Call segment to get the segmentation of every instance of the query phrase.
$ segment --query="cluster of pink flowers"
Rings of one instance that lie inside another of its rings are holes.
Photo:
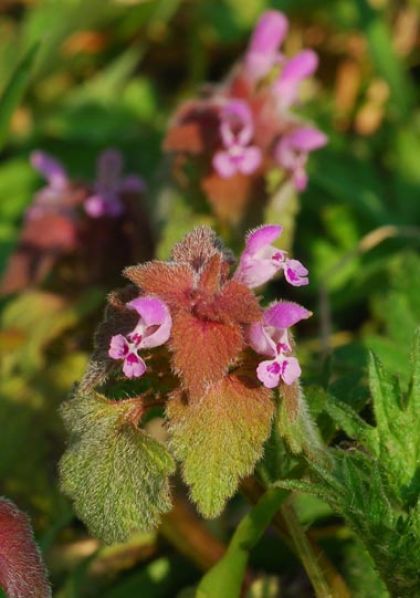
[[[259,364],[255,373],[265,387],[273,388],[279,385],[281,381],[288,385],[292,384],[299,378],[301,371],[297,359],[292,355],[293,349],[289,329],[301,320],[311,316],[311,312],[296,303],[287,301],[278,301],[269,306],[262,314],[261,319],[246,326],[244,332],[247,344],[259,354],[270,357]],[[110,341],[108,352],[109,357],[123,362],[123,372],[127,378],[141,377],[146,371],[146,363],[139,354],[139,350],[157,347],[167,342],[171,338],[172,319],[170,309],[161,298],[151,295],[136,298],[127,303],[126,307],[137,312],[139,319],[133,330],[126,335],[119,334],[113,335]],[[248,234],[244,250],[232,280],[249,289],[253,289],[267,282],[279,271],[283,271],[286,281],[295,286],[308,284],[307,270],[299,261],[288,258],[286,253],[275,248],[272,244],[281,234],[282,226],[268,225],[259,227]]]
[[[19,241],[0,280],[0,295],[12,293],[34,285],[46,282],[54,287],[56,282],[64,276],[67,284],[72,279],[73,290],[87,284],[100,283],[113,285],[124,264],[133,260],[146,259],[152,255],[154,243],[149,220],[144,203],[145,184],[141,178],[135,175],[124,176],[122,155],[117,149],[107,149],[98,155],[96,176],[93,184],[72,179],[63,165],[57,159],[43,151],[34,151],[30,157],[32,165],[47,182],[34,195],[32,202],[27,209]],[[58,265],[71,257],[71,267],[64,270]]]
[[[92,218],[120,216],[124,211],[124,205],[121,199],[122,193],[142,193],[145,189],[145,182],[137,175],[122,176],[123,163],[121,153],[117,150],[111,148],[102,152],[98,157],[96,179],[93,185],[93,190],[86,190],[83,199],[83,206],[86,213]],[[68,196],[73,196],[75,187],[63,165],[57,160],[45,152],[36,151],[31,154],[31,164],[45,179],[47,183],[36,195],[34,203],[27,212],[28,218],[37,218],[51,211],[70,208],[62,198]]]
[[[293,113],[293,108],[298,107],[301,84],[316,71],[318,63],[316,52],[306,48],[290,59],[279,50],[288,30],[288,21],[282,13],[272,10],[262,15],[252,35],[243,59],[236,65],[231,74],[221,86],[216,87],[202,99],[193,100],[182,105],[169,128],[165,142],[166,149],[183,157],[189,156],[195,159],[199,154],[206,159],[199,162],[201,168],[203,163],[207,165],[202,174],[202,187],[217,213],[222,217],[227,210],[219,207],[232,192],[232,188],[223,187],[222,183],[242,177],[257,179],[274,167],[278,167],[298,191],[305,190],[307,183],[306,165],[309,153],[324,146],[328,142],[325,134],[304,122]],[[239,204],[245,205],[251,198],[248,197]],[[255,201],[255,190],[251,199]],[[179,166],[179,159],[174,162]]]
[[[257,86],[274,71],[273,81],[267,82],[269,98],[277,110],[278,119],[287,118],[287,112],[297,100],[300,86],[303,81],[314,73],[318,65],[318,58],[314,51],[307,49],[288,59],[279,50],[288,30],[288,21],[284,15],[276,11],[268,11],[262,15],[251,38],[242,66],[242,76],[253,86]],[[249,103],[244,99],[227,99],[221,109],[220,120],[220,134],[225,149],[216,153],[213,159],[213,166],[220,176],[227,178],[239,171],[245,174],[252,174],[260,167],[262,160],[262,150],[253,143],[254,127],[254,117]],[[317,129],[297,124],[282,133],[274,145],[272,154],[276,163],[283,169],[291,174],[293,182],[298,190],[305,189],[307,182],[305,166],[309,153],[325,145],[327,140],[325,135]],[[254,109],[255,117],[258,118],[258,112]]]

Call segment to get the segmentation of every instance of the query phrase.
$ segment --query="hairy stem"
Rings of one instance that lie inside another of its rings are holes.
[[[289,499],[282,505],[280,509],[283,515],[286,526],[288,530],[296,551],[305,569],[314,589],[317,598],[334,598],[334,593],[327,582],[324,572],[320,566],[318,560],[308,539],[304,531],[299,522],[294,509]]]
[[[316,542],[311,532],[305,533],[301,527],[293,510],[294,520],[292,523],[293,527],[293,534],[291,529],[287,514],[281,508],[274,517],[273,526],[282,538],[286,545],[300,558],[310,580],[313,584],[312,574],[308,567],[313,567],[315,562],[317,569],[316,577],[322,574],[323,581],[322,586],[328,589],[327,593],[316,595],[325,598],[350,598],[350,592],[346,585],[345,581]],[[265,491],[261,483],[255,477],[248,477],[242,483],[241,488],[243,493],[248,500],[254,504],[258,501],[261,496]],[[301,554],[302,547],[294,536],[296,532],[297,524],[305,540],[305,554]],[[308,557],[308,551],[310,551],[311,558]]]
[[[172,544],[176,547],[178,551],[192,561],[200,570],[205,571],[211,567],[222,557],[226,550],[226,546],[214,536],[186,502],[181,497],[175,497],[172,511],[163,518],[160,529],[160,533]]]

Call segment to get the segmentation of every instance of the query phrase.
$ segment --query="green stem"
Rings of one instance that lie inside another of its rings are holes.
[[[302,527],[299,522],[294,509],[289,498],[289,500],[282,505],[280,509],[294,545],[296,552],[303,564],[314,589],[317,598],[333,598],[329,585],[326,580],[324,574],[317,561],[317,558]]]

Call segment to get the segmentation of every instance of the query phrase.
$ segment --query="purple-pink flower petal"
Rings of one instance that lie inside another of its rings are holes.
[[[116,360],[125,358],[129,352],[130,348],[126,338],[121,334],[117,334],[119,335],[114,335],[111,339],[109,348],[108,353],[109,357]]]
[[[220,118],[221,118],[220,131],[223,143],[227,149],[234,145],[244,146],[248,145],[252,138],[254,130],[252,113],[248,103],[243,100],[235,99],[229,101],[222,107]]]
[[[281,366],[276,359],[259,362],[261,363],[258,366],[256,371],[258,379],[262,382],[264,386],[271,389],[277,387],[279,384],[282,371],[282,367]]]
[[[247,235],[245,247],[240,259],[239,264],[234,276],[236,280],[238,280],[250,288],[254,288],[260,286],[272,278],[282,267],[282,263],[284,259],[284,253],[270,244],[279,237],[282,231],[282,227],[275,225],[266,225],[253,230]]]
[[[246,241],[245,251],[252,255],[264,247],[270,245],[279,238],[283,230],[283,227],[279,225],[263,225],[252,230],[247,234]]]
[[[261,151],[257,146],[250,146],[245,148],[243,152],[242,158],[238,164],[238,168],[241,173],[247,175],[251,174],[257,170],[260,165],[262,160],[262,156]]]
[[[121,182],[120,189],[122,192],[133,193],[143,193],[146,189],[146,185],[144,180],[140,177],[136,175],[129,175],[125,177]]]
[[[252,348],[258,353],[264,355],[274,356],[276,353],[276,344],[267,333],[263,325],[263,320],[253,323],[249,326],[246,335],[247,341]]]
[[[128,308],[136,310],[140,317],[140,323],[142,326],[142,339],[139,345],[140,348],[151,348],[159,346],[165,343],[169,338],[171,332],[172,322],[171,316],[168,308],[163,301],[155,297],[139,297],[126,304]]]
[[[145,373],[146,369],[146,365],[143,359],[134,352],[130,352],[127,356],[124,361],[123,368],[124,375],[128,378],[141,377]]]
[[[298,360],[294,357],[288,357],[283,359],[282,368],[282,378],[284,382],[288,385],[292,384],[300,377],[301,373],[301,369]]]
[[[253,32],[245,57],[245,67],[250,76],[256,79],[263,77],[274,65],[277,59],[277,52],[279,47],[283,41],[288,29],[288,21],[282,13],[274,10],[264,12],[260,18]]]
[[[299,151],[308,153],[325,146],[328,140],[327,136],[324,133],[317,129],[312,127],[299,127],[288,135],[288,142],[290,146]]]
[[[237,171],[237,167],[235,162],[232,158],[228,151],[221,150],[217,152],[213,157],[212,163],[215,170],[220,177],[225,178],[229,178],[235,175]]]
[[[301,376],[301,369],[298,361],[294,356],[287,357],[279,354],[275,359],[261,362],[257,368],[257,376],[264,386],[271,389],[277,387],[279,384],[281,379],[288,385],[292,384]]]
[[[264,311],[263,320],[264,324],[280,329],[284,329],[292,327],[300,321],[309,318],[313,313],[302,306],[294,302],[286,301],[280,301],[273,304]]]
[[[284,108],[288,108],[296,99],[301,82],[307,77],[311,75],[316,70],[318,63],[318,58],[315,52],[311,50],[304,50],[292,58],[284,61],[283,67],[277,81],[274,83],[273,88],[278,97],[279,104]]]
[[[43,175],[51,187],[57,188],[62,188],[68,186],[68,176],[63,166],[54,158],[45,152],[39,151],[33,151],[30,157],[31,165]]]
[[[308,49],[302,51],[287,61],[283,68],[280,76],[280,80],[283,84],[292,82],[297,83],[310,76],[315,72],[318,66],[318,55],[312,50]]]
[[[283,168],[291,173],[295,185],[298,190],[305,190],[307,182],[307,177],[305,169],[308,153],[323,146],[327,143],[327,137],[320,131],[311,127],[301,127],[281,137],[277,145],[274,150],[274,157],[277,163]]]
[[[290,285],[297,286],[303,286],[309,284],[308,274],[308,270],[302,263],[297,260],[289,259],[285,261],[283,268],[285,278]]]
[[[274,10],[269,10],[262,14],[253,32],[248,48],[248,52],[271,53],[276,51],[284,39],[288,28],[288,20],[281,12]]]

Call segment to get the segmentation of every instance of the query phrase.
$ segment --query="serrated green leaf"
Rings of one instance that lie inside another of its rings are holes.
[[[376,454],[377,452],[377,446],[375,429],[369,425],[350,407],[344,403],[328,395],[324,407],[326,411],[330,416],[345,432],[351,438],[356,439],[370,449]]]
[[[241,521],[232,538],[226,553],[222,558],[202,579],[197,589],[197,598],[232,598],[240,595],[243,580],[250,551],[259,540],[276,512],[286,497],[288,492],[279,488],[270,488]]]
[[[70,436],[70,445],[60,461],[61,489],[73,500],[76,513],[86,524],[94,535],[109,543],[124,541],[133,531],[149,531],[158,524],[160,515],[170,508],[168,477],[174,470],[175,466],[171,456],[164,446],[138,429],[133,421],[138,404],[130,400],[122,401],[110,401],[99,395],[89,397],[77,397],[65,403],[61,411]]]
[[[10,120],[23,95],[29,81],[32,69],[39,47],[39,43],[35,43],[29,49],[13,73],[0,99],[0,148],[5,144],[8,132]]]
[[[375,357],[371,356],[369,367],[369,373],[370,385],[376,422],[376,429],[378,448],[378,457],[388,474],[389,480],[402,500],[412,500],[414,496],[418,494],[418,488],[413,487],[418,466],[419,444],[419,425],[420,411],[414,412],[411,408],[407,410],[396,379],[389,375]]]
[[[414,336],[411,356],[412,370],[412,375],[410,387],[407,399],[407,412],[413,417],[419,417],[420,409],[420,327],[418,327]],[[417,447],[417,452],[420,452],[420,438]]]
[[[170,399],[168,407],[169,427],[172,435],[171,446],[176,457],[182,464],[183,477],[191,490],[191,495],[198,508],[203,515],[210,518],[215,517],[221,512],[228,498],[232,496],[237,488],[240,478],[251,473],[257,461],[261,456],[264,442],[268,438],[273,412],[273,404],[269,392],[263,388],[233,376],[229,376],[212,386],[201,400],[190,405],[184,403],[182,395]]]

